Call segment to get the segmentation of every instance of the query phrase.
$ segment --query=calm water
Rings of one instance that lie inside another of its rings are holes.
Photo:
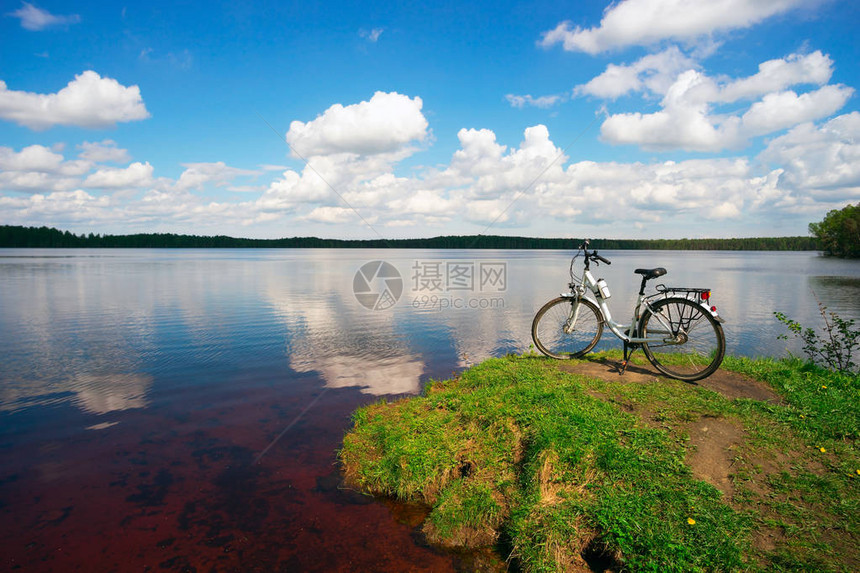
[[[0,538],[4,539],[1,568],[30,571],[163,570],[357,571],[450,570],[470,567],[459,558],[427,547],[416,532],[422,515],[396,504],[377,502],[340,488],[335,455],[353,409],[384,395],[417,393],[427,379],[444,377],[483,358],[529,349],[531,316],[546,301],[566,288],[569,253],[544,251],[276,250],[0,250]],[[615,320],[627,318],[638,287],[634,267],[665,266],[665,284],[713,288],[713,300],[724,319],[729,353],[780,356],[799,347],[776,339],[785,329],[771,317],[776,309],[807,324],[818,324],[815,296],[843,317],[860,319],[860,263],[823,259],[812,253],[768,253],[603,251],[614,263],[596,270],[610,285]],[[608,333],[603,346],[620,347]],[[363,265],[380,259],[390,265]]]

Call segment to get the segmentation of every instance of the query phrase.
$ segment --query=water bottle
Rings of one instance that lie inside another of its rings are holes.
[[[603,278],[599,278],[596,284],[599,294],[603,299],[609,299],[611,295],[607,284]]]

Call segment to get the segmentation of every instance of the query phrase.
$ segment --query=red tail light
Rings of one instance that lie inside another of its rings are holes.
[[[711,293],[710,291],[706,291],[701,293],[701,297],[704,302],[705,302],[709,301]]]

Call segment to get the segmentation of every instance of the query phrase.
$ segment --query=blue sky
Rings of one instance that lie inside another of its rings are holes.
[[[623,0],[615,2],[328,3],[246,2],[241,3],[157,2],[125,6],[111,2],[6,2],[0,20],[0,224],[48,226],[97,233],[169,232],[270,238],[311,235],[342,238],[412,237],[482,233],[541,236],[652,238],[802,235],[831,209],[860,201],[860,127],[857,29],[860,7],[854,0]]]

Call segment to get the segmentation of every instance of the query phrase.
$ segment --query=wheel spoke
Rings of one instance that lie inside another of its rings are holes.
[[[693,381],[709,375],[718,367],[722,360],[725,344],[721,326],[703,309],[688,299],[672,298],[655,302],[650,312],[643,317],[642,331],[647,338],[662,338],[663,342],[648,343],[643,346],[647,356],[657,369],[670,376],[684,380]],[[666,328],[661,324],[661,319],[670,325],[671,334],[662,334]]]
[[[571,298],[561,297],[546,304],[537,314],[533,322],[532,335],[538,350],[551,357],[564,359],[583,355],[594,347],[602,334],[603,320],[599,310],[595,305],[586,299],[582,299],[577,303]]]

